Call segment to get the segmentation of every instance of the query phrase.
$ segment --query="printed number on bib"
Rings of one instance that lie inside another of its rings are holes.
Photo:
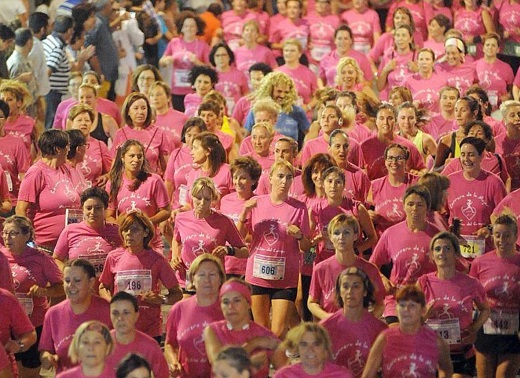
[[[485,239],[478,237],[474,235],[461,235],[465,242],[460,245],[461,249],[461,253],[464,258],[469,258],[473,259],[483,254],[485,250]]]
[[[285,257],[270,257],[259,255],[254,256],[253,269],[253,276],[257,278],[268,280],[283,280],[285,275]]]
[[[505,310],[507,309],[500,310],[492,309],[490,316],[484,325],[483,329],[485,334],[490,335],[516,335],[519,329],[519,315],[518,311],[514,310]]]
[[[457,344],[461,342],[460,324],[458,319],[428,319],[426,323],[427,323],[429,327],[436,331],[439,336],[450,344]]]
[[[33,300],[32,298],[24,294],[20,293],[16,293],[16,296],[19,302],[22,306],[25,312],[28,316],[32,315],[34,309],[34,305]]]
[[[152,281],[151,270],[127,270],[116,273],[116,283],[119,291],[125,291],[135,296],[146,292],[151,291],[152,285]]]
[[[96,274],[96,277],[99,277],[103,271],[104,266],[107,255],[106,253],[99,253],[97,254],[79,255],[78,258],[86,259],[87,260],[94,266]]]

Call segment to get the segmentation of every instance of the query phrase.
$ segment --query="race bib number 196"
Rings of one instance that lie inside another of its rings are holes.
[[[124,291],[136,296],[143,293],[151,291],[152,285],[152,281],[151,270],[127,270],[125,271],[121,271],[116,273],[116,277],[115,281],[119,291]]]

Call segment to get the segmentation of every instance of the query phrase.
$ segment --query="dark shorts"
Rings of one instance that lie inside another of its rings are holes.
[[[512,354],[520,354],[520,341],[518,335],[488,335],[484,334],[482,327],[477,334],[477,339],[475,343],[475,346],[478,351],[483,354],[497,355]]]
[[[466,375],[470,376],[474,376],[476,371],[476,356],[468,357],[466,353],[451,353],[451,358],[453,366],[453,372],[456,374]],[[474,354],[474,351],[471,353]]]
[[[16,361],[20,361],[20,362],[24,367],[32,369],[37,368],[41,366],[40,357],[40,353],[38,347],[42,331],[42,326],[40,326],[35,328],[37,336],[37,340],[34,345],[31,346],[27,351],[20,353],[16,353],[15,356]]]
[[[297,288],[278,289],[276,288],[267,288],[254,285],[250,285],[252,286],[252,295],[269,295],[271,300],[278,299],[282,299],[290,301],[295,302],[297,294]]]

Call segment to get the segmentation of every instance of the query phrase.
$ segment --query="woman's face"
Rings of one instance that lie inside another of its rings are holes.
[[[208,158],[210,154],[210,151],[202,146],[201,142],[198,138],[192,142],[191,153],[192,158],[194,163],[197,164],[201,164],[207,161]]]
[[[335,109],[331,108],[325,108],[321,113],[320,122],[320,126],[324,134],[329,134],[334,130],[340,127],[339,122],[339,118]]]
[[[108,352],[108,346],[103,336],[99,332],[95,331],[87,330],[81,335],[78,346],[78,358],[82,365],[90,367],[94,367],[99,366],[103,364]]]
[[[71,267],[65,267],[63,273],[64,281],[64,290],[67,297],[72,304],[79,304],[83,303],[89,299],[94,288],[95,278],[89,278],[87,274],[82,267],[73,266]]]
[[[459,127],[462,127],[467,123],[474,120],[475,119],[475,115],[474,114],[471,110],[467,101],[461,99],[456,102],[455,107],[455,118],[456,122]]]
[[[189,39],[195,38],[197,33],[197,24],[195,19],[191,18],[186,18],[188,19],[185,19],[182,26],[181,33],[184,37],[184,38]]]
[[[394,133],[395,119],[395,113],[390,109],[386,108],[381,110],[377,113],[376,120],[376,125],[378,132],[384,135],[389,135]]]
[[[148,111],[149,111],[147,102],[142,98],[133,102],[130,106],[128,110],[128,114],[131,120],[132,120],[133,126],[143,127],[146,121],[148,115]]]
[[[340,283],[340,295],[346,308],[363,308],[363,304],[364,298],[367,294],[362,278],[357,275],[351,274],[342,276]]]
[[[129,172],[135,175],[142,169],[144,162],[144,155],[143,151],[141,147],[136,145],[131,145],[123,155],[122,159],[123,163],[123,167],[126,172]]]
[[[150,105],[156,109],[164,109],[168,107],[169,105],[170,96],[168,95],[163,87],[159,85],[157,85],[149,92]]]
[[[342,178],[336,173],[331,173],[326,176],[323,181],[323,185],[326,196],[331,199],[337,199],[342,197],[345,184]]]
[[[84,104],[89,106],[93,108],[94,110],[96,107],[96,101],[97,99],[95,94],[92,88],[80,88],[78,91],[78,101],[80,104]]]
[[[450,113],[454,111],[454,108],[458,98],[458,94],[457,91],[451,90],[445,90],[441,93],[440,97],[440,101],[439,99],[441,109],[446,112]]]
[[[368,5],[367,0],[353,0],[352,5],[353,3],[353,7],[356,11],[360,12],[364,11],[367,7]]]
[[[394,36],[394,41],[397,49],[400,50],[406,50],[410,49],[411,44],[413,40],[413,36],[411,35],[410,34],[408,29],[403,28],[399,28],[395,31]]]
[[[457,255],[453,245],[449,239],[437,239],[434,243],[433,248],[430,255],[433,261],[438,268],[442,268],[453,267],[456,265]]]
[[[483,51],[485,56],[491,58],[492,58],[496,57],[499,51],[499,45],[497,40],[493,38],[487,38],[483,45]]]
[[[403,25],[411,25],[411,21],[409,16],[405,13],[401,11],[399,11],[394,13],[394,19],[393,17],[394,27],[395,29]]]
[[[5,92],[0,93],[0,99],[4,101],[8,104],[10,110],[10,114],[14,115],[19,113],[18,112],[22,105],[22,101],[17,100],[14,94],[8,91],[3,91]]]
[[[246,370],[241,373],[239,373],[237,369],[233,366],[226,360],[218,360],[213,363],[212,371],[214,378],[246,378],[250,377],[250,373]]]
[[[191,149],[192,145],[193,138],[202,132],[198,126],[194,126],[190,128],[185,132],[185,136],[186,146]]]
[[[228,68],[230,63],[230,57],[228,51],[223,47],[219,47],[215,52],[214,56],[215,64],[217,70],[224,68]],[[237,1],[241,1],[243,0],[239,0]]]
[[[255,42],[258,36],[258,29],[253,25],[248,25],[243,28],[243,30],[242,37],[245,42],[250,43]]]
[[[417,325],[421,323],[422,316],[424,315],[425,310],[420,303],[415,302],[411,300],[402,300],[397,303],[396,310],[400,325],[407,326],[413,326]]]
[[[90,115],[86,112],[85,112],[78,114],[72,121],[72,129],[76,129],[81,131],[84,136],[87,137],[89,136],[92,125],[92,120],[90,119]]]
[[[405,101],[402,95],[399,91],[395,91],[391,93],[389,97],[389,101],[393,106],[397,108],[400,105],[405,102]]]
[[[324,15],[330,14],[330,2],[327,0],[317,0],[315,4],[317,14]]]
[[[407,220],[411,221],[417,224],[425,221],[427,215],[428,209],[427,204],[424,198],[414,193],[407,196],[404,200],[404,212],[405,210]]]
[[[300,58],[301,54],[297,46],[293,44],[290,43],[285,45],[283,48],[283,56],[286,63],[293,63],[297,62]]]
[[[234,10],[239,13],[245,11],[247,7],[247,3],[246,0],[233,0],[232,3],[233,10]]]
[[[213,201],[212,193],[210,189],[204,186],[199,192],[192,196],[193,208],[194,212],[198,214],[205,214],[209,213],[211,209],[211,205]]]
[[[434,38],[444,34],[445,30],[445,28],[442,28],[438,23],[436,20],[432,20],[429,24],[428,27],[428,31],[431,38]]]
[[[337,50],[344,53],[348,51],[352,45],[353,41],[351,36],[349,32],[345,30],[341,30],[336,33],[336,36],[334,40],[336,47]]]
[[[417,62],[419,69],[420,72],[427,73],[431,72],[433,69],[434,64],[434,60],[432,54],[428,51],[424,51],[420,53],[419,53],[417,58]]]
[[[414,108],[404,108],[399,111],[397,121],[398,119],[398,124],[400,131],[406,134],[413,134],[417,130],[416,125],[416,114]]]
[[[125,247],[133,249],[134,248],[142,248],[144,244],[144,238],[149,235],[149,230],[144,227],[140,222],[135,221],[129,225],[127,229],[121,231]]]
[[[154,82],[156,80],[154,72],[151,70],[143,70],[138,77],[137,82],[137,86],[139,90],[139,92],[144,94],[148,94],[149,91],[151,86]]]
[[[294,178],[293,174],[288,168],[283,166],[279,166],[279,167],[275,169],[272,173],[270,177],[270,181],[272,189],[271,192],[273,193],[280,194],[283,196],[288,194]]]
[[[98,81],[96,76],[92,74],[87,74],[83,76],[82,84],[89,84],[93,86],[97,87],[101,84]]]
[[[473,125],[469,130],[467,136],[477,137],[477,138],[481,139],[487,143],[490,141],[486,138],[485,132],[483,127],[479,125]]]
[[[476,148],[472,144],[466,143],[461,146],[460,161],[462,166],[463,172],[468,174],[477,173],[481,171],[481,166],[482,156],[478,152]]]
[[[500,224],[493,225],[493,230],[492,234],[495,246],[498,251],[502,253],[510,253],[511,251],[515,251],[516,247],[517,234],[514,231],[514,227],[512,226]]]
[[[346,136],[341,133],[337,133],[330,141],[330,146],[328,151],[334,159],[338,165],[344,166],[344,165],[348,160],[349,141]]]
[[[3,230],[2,235],[5,247],[9,250],[17,254],[22,253],[25,249],[30,237],[30,233],[23,234],[21,229],[14,223],[6,223]]]
[[[194,85],[196,93],[201,97],[204,97],[213,87],[213,85],[209,76],[204,74],[200,74],[195,80]]]
[[[323,170],[319,167],[315,165],[312,169],[311,174],[311,179],[316,189],[323,189],[323,185],[322,174]]]
[[[241,323],[249,319],[250,306],[246,299],[238,292],[233,291],[225,294],[221,298],[221,309],[225,319],[233,324]]]
[[[91,226],[99,226],[104,224],[105,218],[105,208],[104,204],[102,200],[96,197],[91,197],[85,201],[82,208],[83,210],[83,215],[85,222]]]
[[[358,238],[358,233],[355,232],[353,228],[347,225],[340,225],[336,227],[336,228],[332,230],[329,236],[332,243],[336,251],[344,251],[353,249],[355,243]]]
[[[221,282],[219,271],[215,263],[210,261],[205,261],[200,264],[198,269],[192,278],[192,282],[195,287],[197,294],[214,295],[218,295],[219,290]]]
[[[300,4],[297,0],[291,0],[286,3],[287,15],[287,17],[292,20],[295,20],[299,18],[301,13]]]
[[[451,66],[457,66],[461,64],[463,56],[464,56],[458,49],[456,46],[446,46],[445,49],[446,62]]]
[[[355,67],[349,64],[345,65],[344,65],[338,73],[338,85],[345,89],[350,89],[354,87],[358,80],[358,75],[357,71]]]
[[[318,368],[326,362],[328,358],[328,354],[325,346],[322,340],[319,340],[313,332],[306,331],[303,335],[298,345],[298,350],[302,365],[307,366],[314,369]]]
[[[388,150],[387,155],[385,159],[385,165],[389,174],[392,175],[397,175],[401,174],[401,175],[405,172],[406,164],[406,155],[404,151],[399,148],[395,147]]]
[[[269,133],[265,127],[255,127],[251,133],[251,139],[253,147],[255,152],[261,156],[266,156],[269,154],[270,144],[272,139]]]
[[[93,12],[87,19],[83,24],[84,30],[86,32],[92,30],[95,25],[96,21],[96,14]]]
[[[249,193],[252,191],[253,181],[248,171],[244,168],[240,168],[234,172],[233,177],[233,185],[237,193]]]

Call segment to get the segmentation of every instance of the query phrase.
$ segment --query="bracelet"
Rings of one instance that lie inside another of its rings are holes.
[[[231,246],[226,246],[227,251],[227,255],[230,256],[235,256],[235,248]]]

